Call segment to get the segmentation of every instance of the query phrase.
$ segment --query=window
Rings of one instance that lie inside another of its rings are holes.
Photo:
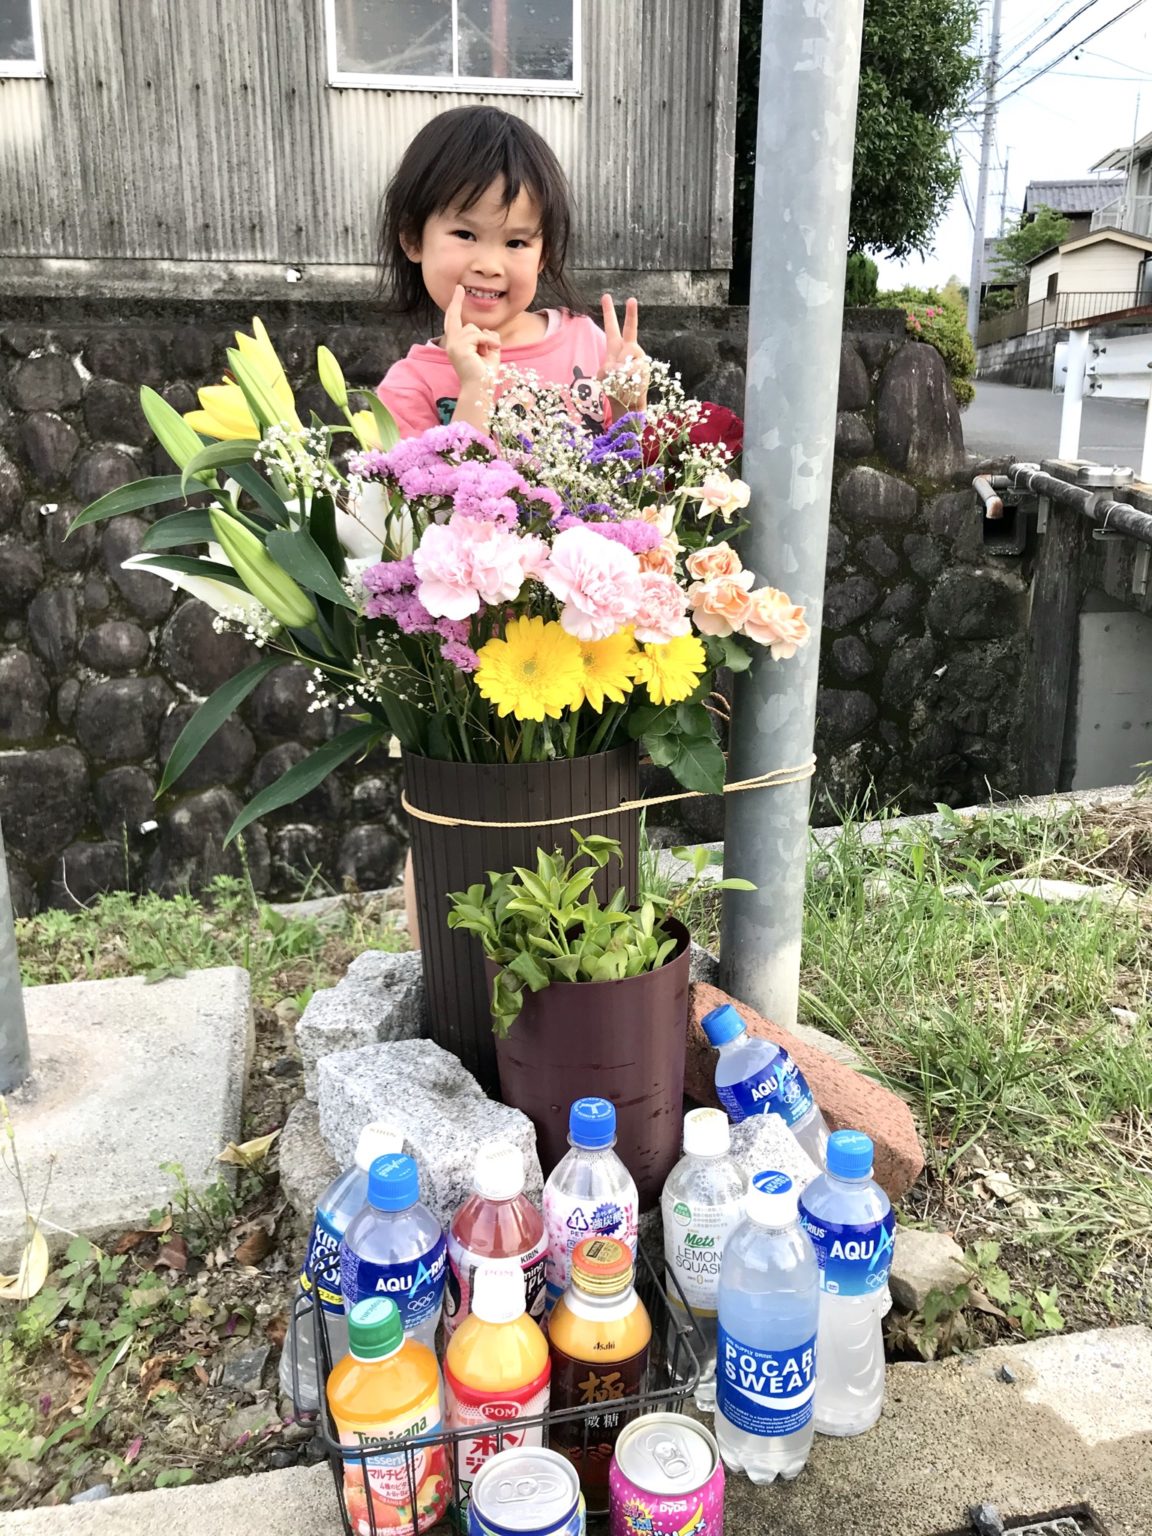
[[[578,95],[580,87],[580,0],[326,0],[330,83],[342,86],[532,94]]]
[[[1046,299],[1053,299],[1057,297],[1058,287],[1058,272],[1054,272],[1048,275],[1047,284]]]
[[[0,0],[0,77],[42,77],[44,72],[39,9],[39,0]]]

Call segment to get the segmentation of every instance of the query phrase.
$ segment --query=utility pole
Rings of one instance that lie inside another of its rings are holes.
[[[0,1094],[12,1091],[26,1079],[30,1070],[30,1059],[19,966],[16,950],[13,907],[10,894],[2,833],[0,828]]]
[[[999,236],[1003,237],[1006,232],[1006,224],[1009,166],[1010,146],[1005,148],[1000,206]]]
[[[793,0],[764,0],[763,7],[742,474],[751,488],[750,527],[740,540],[741,557],[760,583],[779,586],[805,608],[812,639],[793,659],[776,663],[764,650],[735,681],[729,776],[733,782],[807,764],[813,749],[855,129],[864,0],[800,6]],[[725,892],[720,957],[721,986],[783,1027],[796,1022],[808,842],[809,778],[793,783],[726,796],[725,874],[753,881],[753,892]]]
[[[973,250],[970,277],[967,319],[967,327],[974,343],[977,336],[984,263],[984,243],[990,166],[996,119],[996,90],[1000,49],[1002,0],[992,0],[990,48],[985,73],[985,100],[980,162],[976,202],[974,210]]]

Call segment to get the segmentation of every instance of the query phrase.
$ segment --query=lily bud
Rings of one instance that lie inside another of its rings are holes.
[[[209,512],[213,530],[230,563],[249,591],[281,624],[290,629],[307,628],[316,621],[316,609],[308,595],[272,558],[257,535],[219,508],[213,507]]]
[[[331,400],[340,410],[347,410],[348,394],[346,383],[339,362],[331,351],[326,346],[319,346],[317,352],[317,366],[320,383]]]

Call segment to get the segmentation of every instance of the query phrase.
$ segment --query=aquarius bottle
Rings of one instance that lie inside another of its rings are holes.
[[[636,1183],[615,1151],[616,1113],[614,1104],[602,1098],[581,1098],[570,1106],[569,1150],[550,1175],[545,1186],[543,1204],[548,1246],[547,1269],[547,1306],[549,1314],[568,1285],[571,1256],[578,1242],[596,1235],[615,1238],[626,1245],[635,1257],[638,1227],[639,1200]]]
[[[431,1350],[405,1334],[397,1305],[391,1298],[369,1297],[353,1305],[348,1316],[349,1352],[330,1372],[327,1389],[328,1405],[340,1445],[350,1448],[344,1458],[342,1492],[350,1526],[354,1532],[387,1531],[389,1536],[414,1536],[436,1524],[446,1511],[450,1492],[448,1458],[444,1443],[433,1438],[442,1431],[442,1390],[436,1358]],[[426,1444],[407,1451],[362,1452],[365,1442],[391,1440],[427,1436]]]
[[[398,1305],[405,1333],[434,1349],[445,1284],[446,1242],[439,1222],[419,1200],[418,1166],[410,1156],[395,1154],[376,1159],[370,1167],[366,1205],[348,1226],[340,1250],[341,1289],[347,1308],[368,1296],[390,1296]]]
[[[715,1407],[716,1333],[721,1260],[728,1236],[742,1218],[748,1182],[746,1174],[729,1154],[730,1128],[726,1115],[720,1110],[703,1108],[690,1111],[684,1118],[683,1158],[675,1165],[664,1186],[662,1204],[666,1274],[666,1293],[674,1324],[669,1333],[669,1359],[674,1360],[675,1324],[690,1329],[690,1320],[680,1300],[681,1292],[697,1325],[688,1336],[699,1361],[700,1375],[695,1395],[696,1407],[707,1412]]]
[[[721,1268],[718,1328],[716,1435],[725,1465],[734,1470],[744,1470],[755,1484],[793,1478],[803,1469],[812,1443],[819,1304],[819,1269],[813,1245],[798,1223],[796,1187],[786,1174],[771,1171],[755,1174],[747,1198],[747,1216],[728,1239]]]
[[[734,1124],[758,1114],[774,1113],[780,1116],[792,1131],[800,1145],[819,1168],[824,1168],[828,1129],[804,1077],[786,1050],[773,1042],[757,1036],[749,1036],[743,1018],[732,1004],[724,1004],[706,1014],[700,1023],[710,1043],[719,1049],[715,1078],[717,1096]]]
[[[867,1135],[846,1129],[833,1133],[828,1142],[828,1172],[807,1186],[799,1201],[800,1219],[817,1253],[821,1284],[814,1419],[817,1433],[847,1437],[865,1432],[879,1420],[884,1401],[885,1362],[881,1320],[887,1299],[887,1282],[893,1248],[894,1218],[887,1195],[873,1180],[873,1143]]]
[[[483,1465],[501,1449],[543,1445],[541,1426],[519,1429],[516,1421],[543,1414],[549,1403],[550,1362],[548,1344],[538,1324],[526,1314],[524,1272],[517,1260],[482,1261],[476,1269],[471,1311],[452,1335],[445,1354],[446,1424],[451,1431],[475,1426],[476,1434],[457,1443],[457,1476],[462,1499],[456,1512],[462,1528],[466,1528],[470,1485]]]
[[[298,1296],[310,1296],[315,1279],[316,1297],[322,1308],[331,1363],[341,1359],[348,1349],[347,1321],[339,1281],[339,1248],[347,1226],[366,1203],[369,1168],[376,1157],[403,1149],[403,1133],[380,1121],[364,1126],[357,1143],[353,1166],[337,1177],[320,1197],[299,1278]],[[319,1371],[317,1361],[316,1308],[295,1305],[281,1356],[279,1371],[280,1390],[303,1412],[315,1411],[319,1405]]]
[[[547,1249],[543,1216],[524,1194],[525,1171],[523,1153],[513,1143],[493,1139],[481,1143],[477,1151],[473,1177],[473,1193],[453,1218],[447,1237],[448,1268],[444,1316],[446,1334],[450,1337],[470,1313],[472,1287],[477,1266],[489,1260],[513,1258],[523,1270],[527,1314],[539,1323],[545,1312],[545,1273]]]

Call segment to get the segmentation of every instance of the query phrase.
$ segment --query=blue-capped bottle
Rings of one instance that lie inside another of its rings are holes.
[[[800,1219],[816,1250],[821,1272],[821,1303],[817,1351],[819,1364],[815,1402],[815,1426],[819,1433],[837,1436],[858,1435],[873,1427],[880,1417],[884,1401],[885,1365],[881,1318],[887,1306],[887,1285],[894,1240],[894,1218],[887,1195],[873,1180],[873,1143],[868,1136],[854,1130],[835,1131],[828,1141],[827,1173],[810,1183],[800,1198]]]
[[[788,1052],[768,1039],[748,1035],[745,1022],[733,1004],[724,1004],[708,1012],[701,1022],[706,1037],[719,1052],[715,1077],[717,1096],[734,1124],[759,1114],[773,1113],[779,1115],[792,1131],[800,1145],[817,1166],[824,1169],[828,1129],[806,1081]]]
[[[816,1383],[819,1304],[819,1268],[813,1245],[799,1224],[796,1187],[786,1174],[770,1170],[754,1176],[746,1200],[746,1218],[728,1238],[722,1262],[718,1306],[716,1435],[724,1462],[732,1470],[742,1470],[757,1484],[796,1477],[806,1463],[814,1435],[813,1404]]]
[[[366,1205],[348,1226],[340,1250],[341,1289],[348,1312],[358,1302],[373,1295],[395,1300],[401,1315],[405,1334],[433,1349],[440,1319],[446,1278],[446,1238],[438,1220],[420,1201],[417,1163],[407,1155],[395,1154],[375,1159],[369,1173]]]
[[[548,1176],[543,1193],[543,1212],[547,1244],[547,1310],[549,1315],[569,1284],[572,1252],[581,1241],[590,1237],[611,1237],[627,1245],[635,1258],[638,1235],[639,1200],[636,1182],[614,1149],[616,1138],[616,1108],[609,1100],[588,1096],[571,1103],[569,1121],[569,1151]]]

